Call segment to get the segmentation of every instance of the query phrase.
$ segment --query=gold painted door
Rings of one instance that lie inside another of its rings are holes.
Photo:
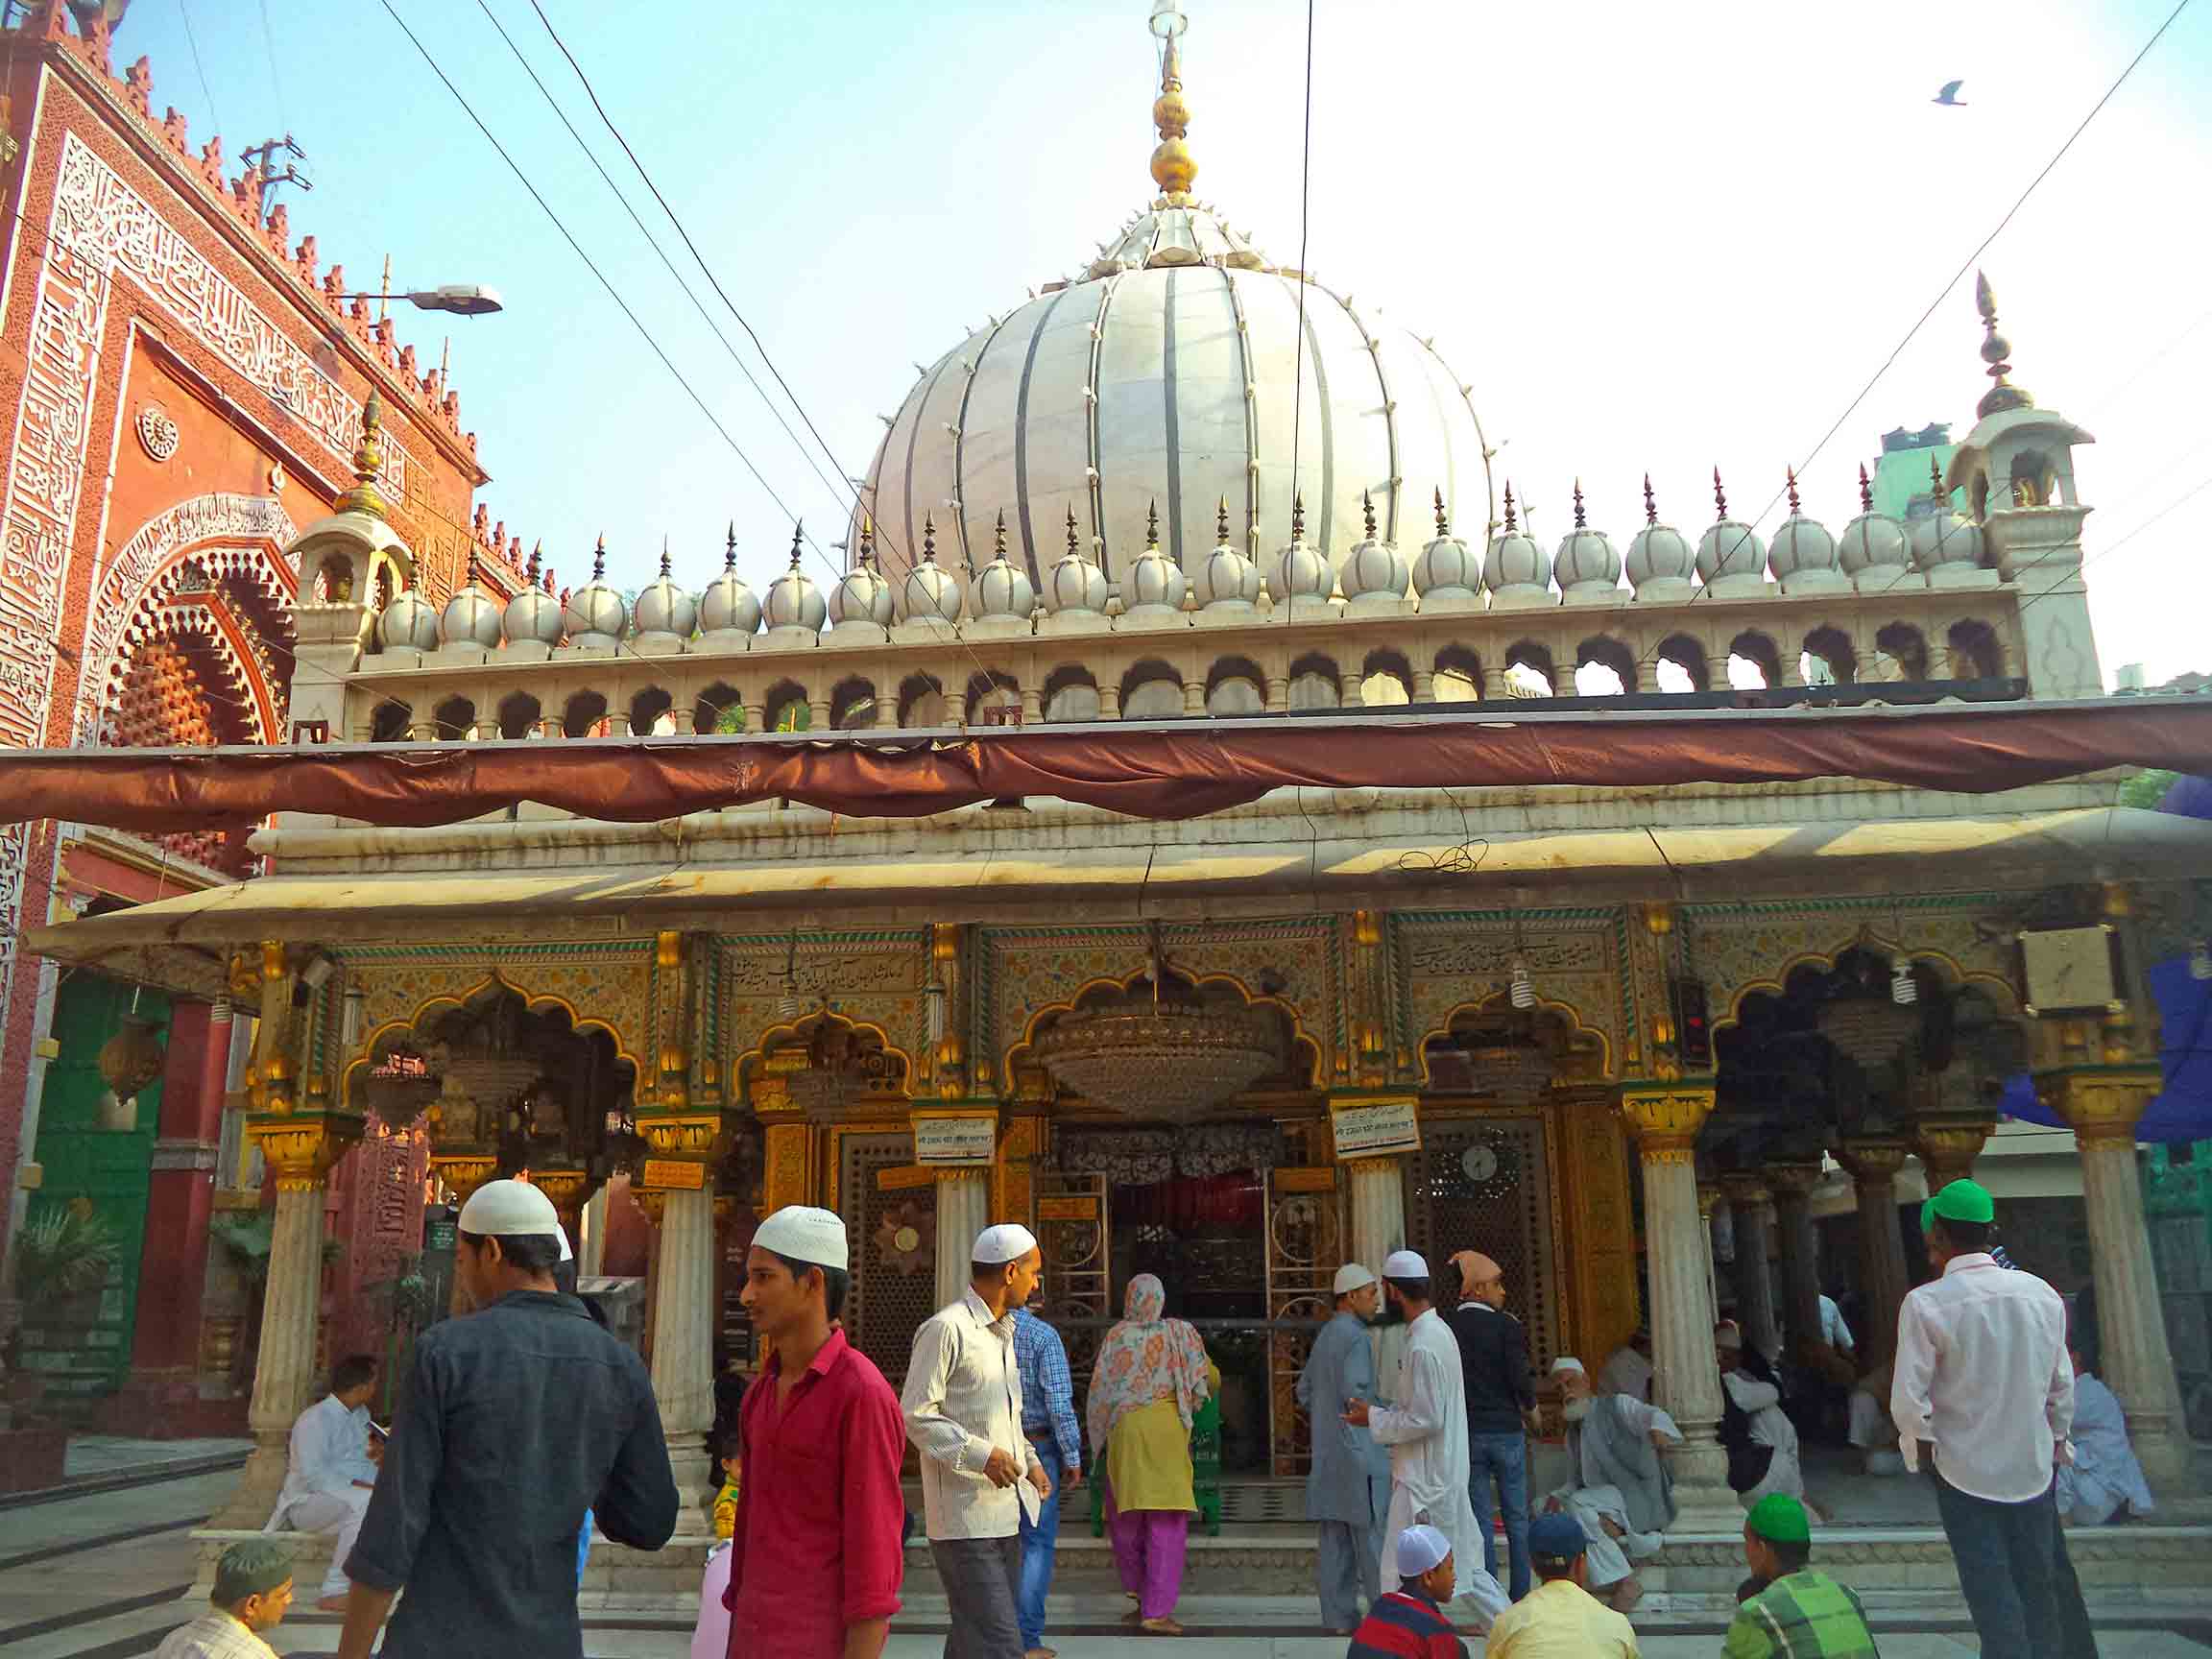
[[[1531,1363],[1541,1377],[1560,1351],[1561,1289],[1552,1245],[1553,1207],[1545,1121],[1537,1117],[1484,1117],[1423,1120],[1423,1147],[1411,1156],[1407,1222],[1408,1242],[1437,1272],[1455,1252],[1468,1248],[1492,1257],[1503,1269],[1508,1308],[1527,1327]]]
[[[1309,1357],[1315,1332],[1332,1314],[1334,1276],[1342,1260],[1345,1230],[1341,1186],[1335,1166],[1273,1169],[1267,1179],[1264,1215],[1270,1448],[1270,1472],[1277,1479],[1303,1477],[1310,1467],[1310,1427],[1295,1397],[1295,1383]]]
[[[1101,1338],[1114,1320],[1111,1276],[1111,1217],[1109,1187],[1103,1175],[1039,1171],[1034,1191],[1037,1234],[1044,1265],[1047,1312],[1067,1350],[1078,1422],[1084,1421],[1088,1391]]]

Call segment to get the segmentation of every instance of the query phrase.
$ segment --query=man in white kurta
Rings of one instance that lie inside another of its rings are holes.
[[[1771,1493],[1782,1493],[1804,1501],[1805,1491],[1797,1431],[1782,1408],[1780,1388],[1744,1369],[1742,1333],[1733,1321],[1723,1321],[1716,1333],[1717,1358],[1724,1389],[1734,1407],[1748,1418],[1750,1440],[1772,1450],[1766,1475],[1741,1497],[1747,1508]]]
[[[1560,1357],[1551,1366],[1551,1377],[1560,1384],[1570,1457],[1575,1479],[1546,1496],[1545,1509],[1572,1514],[1582,1526],[1587,1543],[1588,1591],[1623,1611],[1642,1593],[1633,1576],[1635,1561],[1655,1555],[1675,1514],[1670,1476],[1660,1449],[1681,1443],[1681,1432],[1670,1414],[1636,1395],[1594,1387],[1578,1358]]]
[[[2072,1428],[2074,1461],[2056,1467],[2055,1495],[2061,1518],[2079,1526],[2104,1525],[2125,1509],[2138,1516],[2151,1512],[2155,1504],[2128,1438],[2124,1411],[2114,1393],[2095,1376],[2081,1370],[2078,1353],[2070,1356],[2075,1371],[2075,1411]]]
[[[1509,1602],[1501,1585],[1482,1567],[1481,1530],[1469,1497],[1469,1458],[1464,1383],[1457,1341],[1431,1305],[1429,1268],[1419,1254],[1400,1250],[1383,1264],[1386,1292],[1393,1307],[1404,1310],[1407,1337],[1391,1407],[1373,1407],[1358,1401],[1346,1403],[1345,1422],[1366,1426],[1391,1455],[1391,1497],[1381,1564],[1382,1591],[1397,1590],[1397,1539],[1408,1527],[1426,1523],[1450,1540],[1460,1575],[1458,1597],[1474,1601],[1477,1625],[1485,1630]]]

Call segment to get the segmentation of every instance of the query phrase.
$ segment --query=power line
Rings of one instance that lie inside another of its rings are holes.
[[[2212,475],[2207,475],[2191,487],[2181,495],[2100,550],[2074,569],[2024,601],[2018,609],[2021,614],[2041,599],[2052,595],[2071,578],[2077,578],[2092,566],[2112,556],[2139,536],[2212,487]]]
[[[278,59],[269,13],[269,0],[260,0],[259,9],[261,25],[268,55],[273,84],[280,124],[289,134],[291,128],[286,112],[286,102]]]
[[[178,0],[178,7],[196,72],[208,107],[210,120],[216,133],[220,133],[222,127],[209,84],[206,77],[190,17],[188,0]]]
[[[682,276],[605,169],[485,0],[477,0],[479,7],[543,98],[623,208],[628,217],[756,392],[820,479],[834,496],[840,488],[829,478],[763,389],[757,377]]]
[[[662,194],[626,138],[609,115],[589,79],[537,0],[530,3],[545,31],[569,64],[596,112],[679,235],[713,291],[746,333],[770,373],[839,476],[846,476],[835,453],[775,362],[754,327],[725,291],[679,216]],[[848,485],[848,490],[863,512],[870,512],[868,504],[860,501],[857,490]]]
[[[1300,229],[1297,315],[1294,352],[1293,444],[1291,480],[1294,513],[1299,511],[1299,469],[1302,457],[1303,363],[1306,335],[1306,298],[1310,279],[1307,267],[1310,226],[1310,136],[1315,0],[1308,0],[1306,20],[1301,188],[1301,225]],[[1294,595],[1283,595],[1283,609],[1286,627],[1296,608]],[[1333,512],[1333,503],[1323,502],[1323,513]]]

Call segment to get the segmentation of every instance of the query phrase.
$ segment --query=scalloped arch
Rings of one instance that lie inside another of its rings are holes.
[[[1951,954],[1932,948],[1912,948],[1871,927],[1860,929],[1826,952],[1803,951],[1786,961],[1775,977],[1749,980],[1728,994],[1725,1012],[1714,1021],[1714,1033],[1741,1024],[1743,1004],[1749,996],[1760,994],[1779,997],[1786,992],[1788,978],[1801,968],[1814,967],[1832,974],[1841,955],[1854,949],[1869,948],[1895,959],[1901,955],[1912,962],[1936,965],[1952,987],[1961,988],[1970,985],[1994,992],[2002,1012],[2009,1018],[2020,1018],[2018,992],[2010,979],[2001,974],[1967,970]]]
[[[1176,972],[1201,993],[1209,985],[1228,986],[1251,1008],[1266,1007],[1280,1012],[1290,1024],[1293,1049],[1304,1049],[1310,1057],[1310,1075],[1318,1087],[1325,1078],[1326,1047],[1309,1032],[1295,1006],[1281,998],[1255,993],[1238,975],[1223,973],[1190,974]],[[1002,1051],[998,1076],[1003,1080],[1012,1079],[1016,1058],[1030,1049],[1040,1025],[1048,1017],[1072,1011],[1087,996],[1094,992],[1129,992],[1139,981],[1150,979],[1148,971],[1141,969],[1125,976],[1101,975],[1083,982],[1067,999],[1037,1007],[1024,1023],[1021,1037]]]
[[[1432,1040],[1449,1035],[1455,1022],[1465,1014],[1481,1014],[1501,1005],[1509,1007],[1510,989],[1502,988],[1484,996],[1459,1002],[1447,1011],[1442,1023],[1420,1034],[1414,1046],[1421,1085],[1431,1082],[1428,1046]],[[1570,1000],[1540,997],[1534,1014],[1552,1013],[1565,1017],[1570,1037],[1595,1038],[1602,1076],[1609,1078],[1614,1074],[1611,1039],[1603,1029],[1586,1024],[1578,1004]]]

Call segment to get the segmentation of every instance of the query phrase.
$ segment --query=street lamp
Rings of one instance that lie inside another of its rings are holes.
[[[421,309],[472,317],[493,314],[503,310],[503,300],[496,289],[483,284],[446,284],[433,289],[401,293],[351,293],[333,296],[336,300],[404,300]]]

